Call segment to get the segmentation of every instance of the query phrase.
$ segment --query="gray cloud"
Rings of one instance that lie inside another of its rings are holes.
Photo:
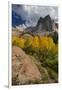
[[[50,15],[52,19],[58,19],[58,8],[54,6],[33,6],[29,5],[31,6],[27,5],[12,5],[12,10],[18,14],[18,15],[22,17],[23,20],[27,20],[26,21],[25,25],[28,26],[34,25],[33,26],[37,23],[37,22],[39,18],[40,17],[44,17],[49,14]]]

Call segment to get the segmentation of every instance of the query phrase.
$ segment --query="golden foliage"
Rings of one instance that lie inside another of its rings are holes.
[[[41,48],[45,48],[50,50],[54,45],[55,47],[55,45],[52,38],[51,37],[43,36],[44,37],[40,37],[40,46]]]
[[[15,45],[19,46],[20,48],[24,48],[24,46],[25,40],[22,38],[16,37],[16,36],[12,38],[12,44]]]
[[[41,50],[43,48],[48,49],[48,39],[45,35],[45,38],[44,36],[39,38],[40,40],[39,39],[40,45]]]
[[[25,43],[25,47],[28,47],[32,45],[33,39],[34,38],[29,37],[31,38],[27,38]]]
[[[22,38],[17,37],[13,37],[12,40],[12,44],[15,45],[19,46],[21,48],[25,48],[31,46],[30,48],[32,48],[32,50],[37,50],[35,49],[40,50],[45,50],[49,51],[53,53],[56,53],[58,51],[58,47],[54,42],[52,38],[53,37],[41,36],[43,37],[37,36],[35,36],[31,38],[32,37],[30,37],[26,39],[25,39],[21,37]]]
[[[39,40],[38,36],[34,36],[32,43],[32,47],[35,48],[39,48]]]

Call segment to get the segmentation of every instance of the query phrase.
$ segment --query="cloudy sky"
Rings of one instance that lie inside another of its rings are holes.
[[[38,20],[40,17],[44,17],[49,14],[52,19],[56,19],[57,20],[58,19],[58,8],[54,6],[35,6],[35,5],[34,6],[31,6],[31,5],[17,5],[17,4],[12,4],[12,23],[14,23],[15,24],[15,22],[19,24],[16,25],[23,26],[23,27],[26,27],[26,26],[35,26]],[[14,14],[14,13],[16,13]],[[14,17],[16,17],[14,18]],[[15,16],[14,15],[15,15]],[[15,20],[14,20],[15,19]]]

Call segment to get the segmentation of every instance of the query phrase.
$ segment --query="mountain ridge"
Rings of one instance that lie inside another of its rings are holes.
[[[59,26],[55,24],[57,23],[53,22],[55,21],[51,19],[50,15],[45,16],[44,18],[40,17],[36,25],[37,26],[31,27],[27,27],[25,30],[25,32],[30,32],[35,34],[42,33],[50,32],[55,31],[53,30],[59,28],[56,26]]]

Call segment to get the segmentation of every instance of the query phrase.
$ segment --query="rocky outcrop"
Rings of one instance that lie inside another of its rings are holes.
[[[39,19],[36,27],[37,27],[39,31],[39,28],[42,32],[44,30],[47,31],[52,31],[52,21],[50,16],[48,15],[43,18],[41,16]]]
[[[59,26],[55,24],[54,20],[51,19],[50,15],[45,16],[44,18],[40,17],[38,21],[36,26],[32,27],[27,27],[25,30],[25,32],[29,33],[28,32],[35,34],[34,35],[41,33],[40,34],[42,35],[47,33],[48,32],[53,32],[56,28],[57,30],[57,26]]]
[[[27,55],[22,49],[16,46],[13,46],[12,51],[12,85],[22,85],[26,84],[24,85],[29,84],[37,84],[46,83],[50,83],[54,82],[54,80],[53,82],[49,75],[47,69],[41,65],[41,63],[32,56]]]
[[[24,51],[21,51],[23,50],[16,46],[13,46],[12,53],[13,53],[12,56],[13,54],[12,59],[12,83],[13,85],[18,84],[16,85],[23,84],[27,84],[32,82],[32,83],[37,81],[40,80],[41,80],[41,75],[38,68],[37,67],[28,55],[26,55]]]

